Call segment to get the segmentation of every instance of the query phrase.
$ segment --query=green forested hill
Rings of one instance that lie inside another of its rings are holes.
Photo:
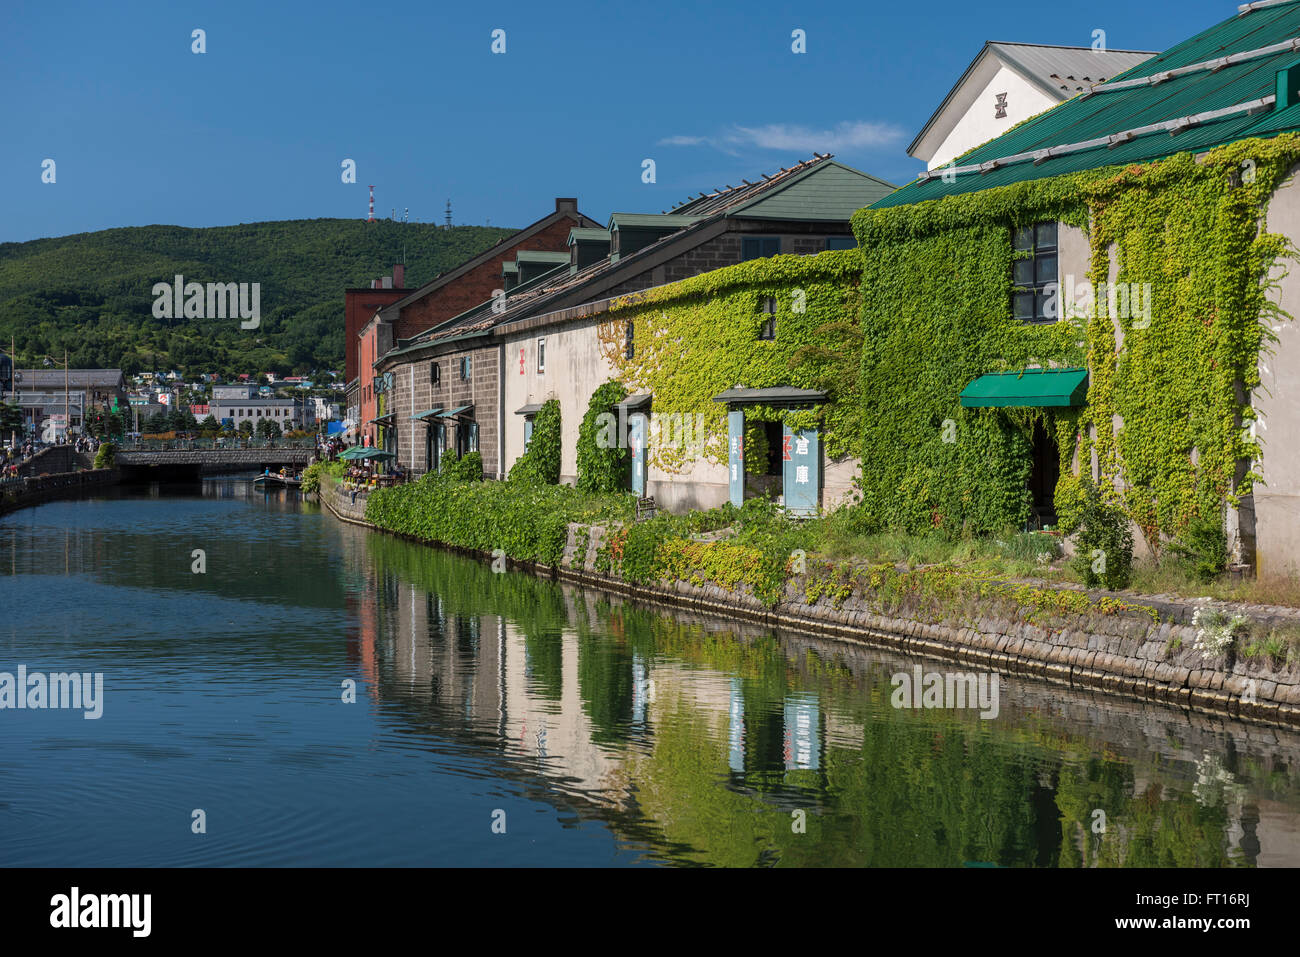
[[[46,354],[61,361],[66,346],[73,368],[120,367],[129,372],[173,368],[188,372],[287,372],[343,367],[343,289],[368,285],[371,279],[388,275],[405,250],[406,287],[413,288],[493,245],[513,230],[463,225],[446,229],[435,225],[334,219],[314,219],[200,228],[165,226],[129,227],[19,243],[0,244],[0,347],[7,352],[11,335],[15,339],[19,364],[38,364]],[[258,329],[241,330],[238,320],[154,319],[152,285],[171,281],[178,272],[189,282],[258,282],[261,286],[261,323]]]

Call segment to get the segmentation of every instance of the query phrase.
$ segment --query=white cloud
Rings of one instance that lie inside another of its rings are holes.
[[[679,146],[709,145],[731,155],[738,155],[742,149],[752,148],[810,153],[815,152],[841,153],[880,149],[892,146],[904,140],[904,131],[893,124],[863,121],[843,121],[830,128],[816,128],[792,124],[768,124],[757,127],[734,126],[714,136],[675,135],[660,140],[658,145]]]

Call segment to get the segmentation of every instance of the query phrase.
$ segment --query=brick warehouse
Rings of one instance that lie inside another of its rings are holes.
[[[399,438],[391,428],[390,405],[383,397],[392,380],[374,379],[375,360],[389,351],[400,337],[415,336],[492,297],[494,291],[510,287],[504,277],[504,266],[529,255],[567,256],[565,244],[572,229],[598,226],[578,210],[576,197],[558,197],[553,212],[502,240],[491,248],[365,316],[356,332],[348,339],[348,358],[354,358],[357,373],[355,381],[349,379],[349,404],[356,406],[359,433],[368,444],[396,447]]]
[[[574,227],[568,237],[569,261],[542,272],[517,256],[518,285],[510,286],[504,303],[486,299],[456,318],[409,340],[397,340],[390,351],[378,350],[376,366],[393,390],[388,405],[398,437],[395,449],[401,467],[418,474],[436,467],[442,449],[479,450],[487,476],[503,477],[523,447],[529,416],[520,409],[547,396],[515,402],[514,389],[522,374],[532,384],[540,361],[534,329],[553,323],[567,325],[590,305],[751,259],[780,254],[808,254],[855,245],[847,222],[852,212],[890,192],[895,187],[823,155],[740,187],[727,187],[686,201],[673,212],[658,214],[613,213],[605,229]],[[572,456],[578,421],[592,390],[607,376],[585,376],[544,390],[564,403],[565,459],[563,481],[573,482]],[[579,323],[590,330],[589,351],[593,370],[598,363],[594,319]],[[527,320],[528,337],[506,343],[505,326],[516,329]]]

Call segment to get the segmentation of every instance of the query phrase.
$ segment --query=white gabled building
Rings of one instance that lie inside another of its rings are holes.
[[[977,146],[1005,133],[1013,126],[1080,93],[1089,86],[1112,78],[1155,55],[1150,52],[988,41],[910,145],[907,154],[926,163],[929,170],[937,168]]]

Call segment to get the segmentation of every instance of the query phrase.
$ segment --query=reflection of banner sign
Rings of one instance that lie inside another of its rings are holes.
[[[729,725],[729,766],[732,771],[738,773],[744,773],[744,705],[741,678],[732,678],[730,684]]]
[[[643,659],[638,655],[634,655],[632,665],[632,721],[637,724],[644,724],[646,720],[646,714],[649,695],[649,681],[647,669]]]
[[[789,697],[784,704],[784,725],[785,729],[784,748],[785,770],[801,769],[816,770],[820,768],[820,720],[819,705],[816,697],[809,695]]]

